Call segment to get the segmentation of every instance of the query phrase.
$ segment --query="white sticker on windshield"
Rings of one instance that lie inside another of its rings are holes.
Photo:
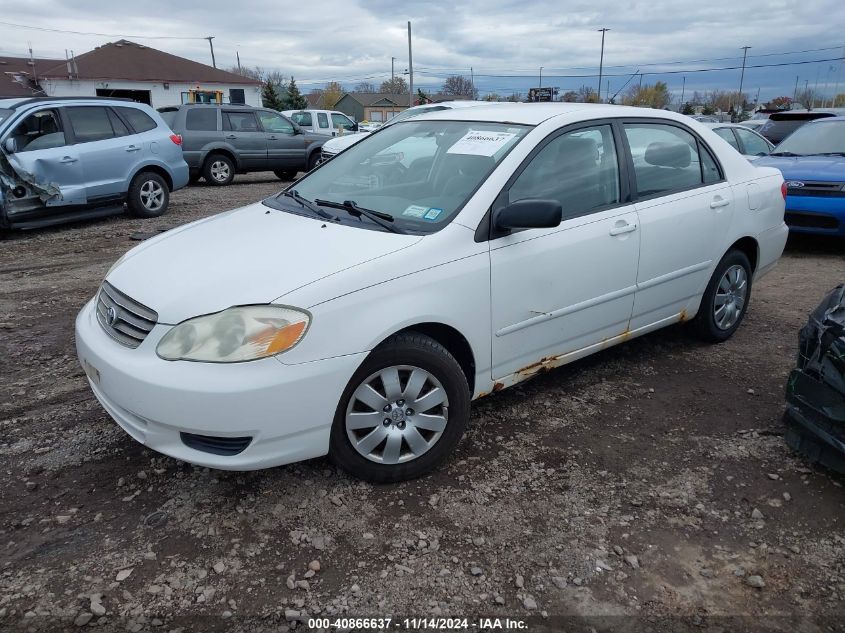
[[[473,155],[486,156],[492,156],[512,139],[517,135],[515,133],[503,132],[477,131],[470,131],[448,149],[447,154],[454,154]]]
[[[422,206],[416,205],[410,205],[403,211],[402,215],[412,217],[422,217],[428,211],[429,207]]]

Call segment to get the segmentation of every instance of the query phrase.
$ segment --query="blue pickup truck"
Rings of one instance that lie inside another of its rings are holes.
[[[836,116],[811,121],[801,126],[781,142],[769,156],[756,159],[755,165],[776,167],[782,171],[787,187],[785,220],[791,232],[834,235],[845,237],[845,116]]]

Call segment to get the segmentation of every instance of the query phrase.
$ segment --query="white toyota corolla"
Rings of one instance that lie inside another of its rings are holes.
[[[753,283],[776,264],[786,242],[783,180],[777,169],[754,167],[715,133],[686,116],[658,110],[579,104],[518,104],[437,112],[385,127],[267,200],[171,230],[130,250],[108,273],[97,294],[81,311],[76,322],[77,351],[97,399],[123,429],[146,446],[179,459],[215,468],[241,470],[269,467],[328,454],[349,472],[372,481],[394,481],[425,474],[453,450],[465,430],[472,400],[613,344],[685,320],[706,340],[723,342],[736,331],[748,307]]]

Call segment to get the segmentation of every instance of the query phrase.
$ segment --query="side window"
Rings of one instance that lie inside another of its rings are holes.
[[[127,120],[136,133],[146,132],[156,128],[158,123],[148,115],[139,109],[127,107],[118,107],[116,108],[124,119]]]
[[[329,126],[327,114],[320,112],[322,113],[318,113],[318,124],[320,128],[328,128]]]
[[[253,112],[244,112],[228,111],[223,113],[224,130],[246,132],[259,132],[258,122]]]
[[[66,108],[77,143],[92,142],[112,138],[116,135],[110,120],[108,108],[100,106],[79,106]]]
[[[107,111],[114,133],[116,137],[126,136],[132,133],[120,117],[115,113],[113,109],[109,108]]]
[[[736,129],[736,132],[744,146],[745,154],[756,156],[764,156],[769,154],[771,150],[770,147],[765,140],[753,132],[746,130]]]
[[[631,151],[637,185],[637,192],[640,197],[650,196],[693,188],[702,185],[704,181],[699,157],[697,140],[692,134],[678,127],[665,124],[636,123],[623,125]]]
[[[217,108],[200,107],[188,109],[186,116],[186,129],[196,131],[217,131],[218,127],[217,118]]]
[[[292,120],[301,126],[310,128],[313,124],[312,118],[312,114],[308,112],[299,112],[292,115]]]
[[[331,113],[332,124],[334,128],[340,127],[346,130],[350,130],[354,127],[354,123],[347,117],[341,114],[335,113]]]
[[[602,207],[620,202],[619,170],[616,150],[610,125],[600,125],[563,134],[553,139],[545,145],[522,172],[509,190],[509,202],[532,198],[560,200],[564,219],[580,216]]]
[[[713,131],[727,142],[738,151],[742,152],[737,141],[733,131],[731,128],[715,128]]]
[[[14,138],[17,144],[18,152],[33,151],[41,149],[49,149],[66,145],[66,138],[62,128],[58,110],[42,110],[26,117],[14,130],[8,138]]]
[[[294,127],[289,121],[282,116],[272,112],[262,111],[258,114],[265,131],[270,132],[285,133],[283,134],[294,135]]]

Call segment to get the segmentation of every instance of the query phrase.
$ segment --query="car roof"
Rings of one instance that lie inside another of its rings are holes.
[[[49,104],[81,103],[85,102],[110,103],[145,105],[128,98],[93,96],[65,96],[63,97],[27,97],[15,99],[6,99],[0,100],[0,107],[4,108],[15,109],[24,106],[31,106]]]
[[[688,116],[664,110],[605,104],[559,103],[497,103],[462,109],[459,115],[450,109],[421,114],[412,121],[429,120],[458,120],[510,123],[529,125],[537,125],[549,119],[567,115],[574,119],[588,120],[601,118],[630,117],[658,118],[688,123],[692,120]]]

